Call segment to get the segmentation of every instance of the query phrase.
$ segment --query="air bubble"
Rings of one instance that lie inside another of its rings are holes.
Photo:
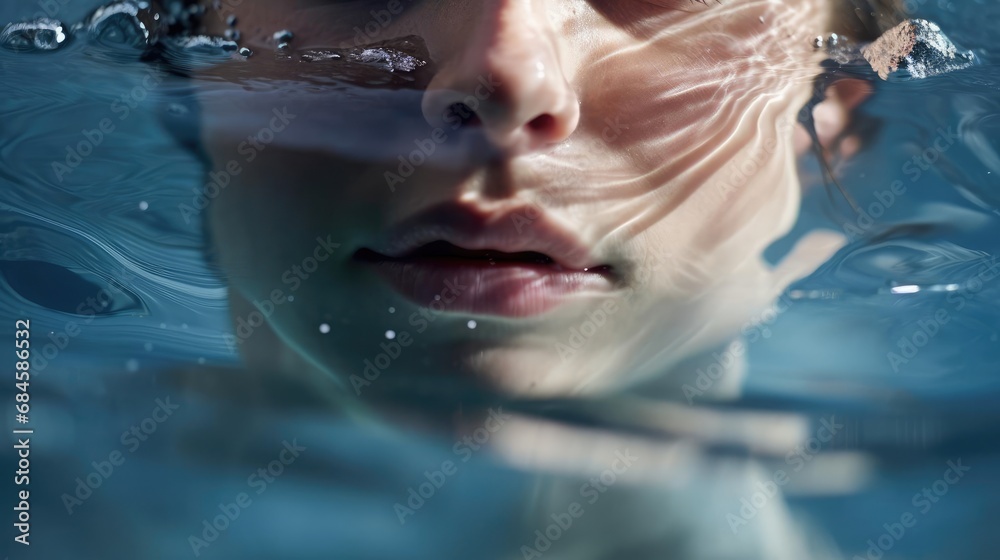
[[[277,43],[288,43],[293,39],[294,35],[290,30],[281,30],[273,34],[273,40]]]
[[[0,32],[0,46],[15,51],[50,50],[56,50],[66,41],[67,37],[62,23],[56,20],[45,18],[41,18],[30,22],[14,23],[7,24]]]
[[[469,320],[467,324],[468,328],[471,329],[475,329],[477,326],[477,322],[474,320]]]
[[[146,211],[149,207],[149,203],[146,201],[141,201],[139,204],[139,209],[142,211]]]
[[[125,45],[137,48],[143,48],[157,41],[160,34],[159,29],[150,30],[141,20],[148,17],[148,13],[138,6],[130,2],[116,2],[97,8],[85,24],[88,34],[92,39],[103,45]]]
[[[252,50],[246,47],[243,47],[239,49],[239,54],[245,57],[249,57],[252,56],[253,52]]]
[[[126,367],[127,371],[133,373],[139,370],[139,362],[135,359],[131,359],[126,362]]]
[[[319,327],[319,331],[323,334],[328,334],[331,330],[331,329],[330,325],[326,323],[322,323]]]
[[[393,340],[396,336],[396,335],[395,331],[391,330],[387,330],[385,333],[385,337],[390,340]]]

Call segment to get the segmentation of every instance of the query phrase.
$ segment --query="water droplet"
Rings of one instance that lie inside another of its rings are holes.
[[[235,29],[228,29],[224,31],[223,36],[227,39],[233,41],[239,41],[241,37],[240,31]]]
[[[390,72],[412,72],[419,67],[425,66],[426,62],[403,52],[394,49],[380,48],[364,48],[359,50],[355,50],[348,53],[349,58],[355,61],[375,66]]]
[[[823,47],[824,43],[824,40],[822,36],[816,36],[813,40],[813,44],[814,48],[818,49]]]
[[[319,327],[319,331],[323,334],[328,334],[331,330],[331,329],[330,325],[326,323],[322,323]]]
[[[138,48],[144,48],[157,40],[160,34],[160,29],[148,29],[140,18],[140,12],[147,12],[142,7],[130,2],[114,2],[98,8],[84,24],[86,28],[89,38],[104,46],[119,46],[123,45]],[[149,13],[143,13],[142,17],[147,17]]]
[[[281,30],[273,34],[273,38],[276,43],[287,43],[293,39],[294,35],[290,30]]]
[[[467,324],[468,328],[471,329],[475,329],[477,325],[477,322],[474,320],[469,320]]]
[[[146,211],[149,207],[149,205],[147,201],[141,201],[139,204],[139,209],[142,211]]]
[[[245,57],[249,57],[252,56],[253,52],[252,50],[246,47],[243,47],[239,49],[239,54]]]
[[[391,330],[387,330],[385,333],[385,337],[390,340],[393,340],[396,336],[396,335],[395,331]]]
[[[232,14],[228,16],[226,20],[226,24],[230,27],[232,27],[236,25],[238,20],[237,21],[237,17],[233,14]]]
[[[139,370],[139,362],[135,359],[129,359],[126,363],[126,367],[127,371],[133,373]]]

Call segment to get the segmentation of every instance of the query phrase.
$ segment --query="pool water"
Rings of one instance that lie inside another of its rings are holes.
[[[710,414],[707,420],[770,429],[760,418],[798,417],[812,447],[796,448],[776,429],[769,444],[719,438],[688,444],[611,417],[633,402],[619,397],[592,404],[604,412],[592,416],[563,402],[537,414],[571,425],[599,428],[599,439],[565,435],[594,477],[622,461],[616,453],[629,446],[639,454],[630,486],[590,494],[577,470],[512,464],[439,435],[422,438],[333,412],[294,378],[247,378],[231,345],[226,283],[207,257],[199,212],[178,212],[181,205],[197,206],[206,168],[193,144],[201,112],[188,80],[146,60],[122,30],[95,39],[79,32],[58,49],[29,53],[0,48],[0,340],[13,340],[15,319],[30,319],[33,338],[31,508],[31,547],[9,546],[9,558],[532,558],[525,545],[547,558],[995,558],[999,513],[1000,378],[1000,67],[992,23],[1000,20],[1000,3],[911,2],[914,14],[938,23],[955,43],[973,51],[979,61],[970,68],[922,80],[895,77],[880,83],[860,111],[882,123],[870,146],[835,171],[864,215],[830,194],[816,158],[804,157],[801,173],[808,186],[797,229],[769,250],[775,261],[799,233],[822,223],[843,230],[852,241],[815,273],[789,287],[775,311],[759,318],[742,399],[722,405],[690,392],[689,401]],[[80,22],[98,3],[60,0],[45,5],[62,22]],[[193,54],[178,48],[163,55],[179,65],[215,63],[229,55],[214,47]],[[44,3],[10,2],[0,5],[0,22],[28,20]],[[18,430],[11,407],[5,405],[7,428]],[[576,499],[583,515],[562,515]],[[5,381],[3,402],[14,402]],[[546,528],[569,522],[544,538]]]

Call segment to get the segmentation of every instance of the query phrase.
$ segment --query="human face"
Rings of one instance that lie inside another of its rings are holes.
[[[283,342],[358,393],[412,386],[417,379],[441,378],[520,396],[560,396],[608,390],[649,377],[688,355],[738,334],[740,325],[791,279],[776,276],[759,254],[793,225],[800,204],[793,139],[797,111],[809,100],[820,57],[808,40],[827,28],[827,7],[817,0],[693,2],[682,0],[483,0],[304,2],[293,8],[261,0],[245,0],[234,12],[252,56],[205,72],[225,79],[202,89],[204,143],[218,171],[233,159],[242,167],[212,203],[208,218],[217,252],[237,298],[264,303],[278,290],[295,301],[275,303],[267,321]],[[304,49],[345,48],[381,42],[417,55],[426,65],[382,73],[378,84],[349,84],[315,75],[317,70],[349,67],[344,57],[319,65],[298,60]],[[272,32],[293,30],[289,59],[275,53]],[[806,272],[830,254],[828,246],[809,253]],[[219,32],[221,18],[207,14],[209,25]],[[257,134],[257,147],[243,142]]]

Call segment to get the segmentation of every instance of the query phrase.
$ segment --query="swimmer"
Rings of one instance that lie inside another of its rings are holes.
[[[811,273],[845,243],[832,229],[808,231],[778,263],[767,263],[761,252],[790,231],[798,216],[802,190],[795,164],[814,145],[798,114],[813,99],[825,52],[814,45],[817,34],[867,41],[899,20],[899,7],[887,0],[856,5],[825,0],[692,2],[685,0],[549,0],[401,2],[244,2],[205,4],[204,31],[240,38],[235,60],[202,71],[203,145],[217,171],[236,158],[245,163],[213,200],[204,218],[215,260],[229,282],[234,323],[262,318],[233,344],[251,367],[307,371],[348,397],[362,399],[432,384],[443,391],[480,390],[515,398],[561,398],[649,388],[676,395],[690,378],[678,369],[739,339],[741,327],[772,304],[790,283]],[[812,114],[823,155],[856,150],[857,139],[848,136],[851,112],[871,91],[863,80],[843,79],[828,87]],[[371,61],[384,66],[376,81],[324,87],[323,62],[362,62],[365,48]],[[723,396],[739,391],[738,362],[715,389]]]

